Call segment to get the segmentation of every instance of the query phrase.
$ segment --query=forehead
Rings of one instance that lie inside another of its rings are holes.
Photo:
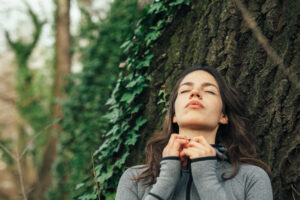
[[[201,70],[196,70],[198,71],[194,71],[186,75],[182,80],[180,84],[180,85],[186,82],[191,82],[195,84],[200,84],[204,82],[208,82],[213,84],[217,86],[218,86],[218,84],[214,77],[209,73],[205,71]]]

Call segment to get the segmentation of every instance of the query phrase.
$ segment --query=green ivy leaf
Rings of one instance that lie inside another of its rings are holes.
[[[123,102],[127,102],[125,103],[130,104],[132,102],[136,95],[135,93],[131,93],[127,92],[123,94],[120,101]]]
[[[122,111],[117,107],[115,107],[115,108],[110,111],[110,112],[105,115],[101,116],[104,118],[110,120],[111,123],[116,123],[117,120],[121,117]]]
[[[167,9],[163,4],[163,2],[157,2],[153,3],[148,11],[148,15],[149,14],[151,15],[160,13],[164,11],[167,11]]]
[[[129,134],[127,140],[125,142],[126,145],[134,145],[136,143],[137,139],[140,135],[136,134],[135,131],[132,130]]]
[[[125,163],[126,160],[129,155],[129,154],[128,150],[127,152],[123,154],[121,158],[117,160],[117,163],[116,161],[115,165],[117,168],[122,168],[124,163]]]
[[[149,33],[148,33],[145,38],[146,44],[146,46],[149,46],[150,43],[155,40],[160,36],[161,32],[162,31],[154,31]]]
[[[136,124],[134,130],[138,131],[140,127],[146,123],[147,121],[147,119],[142,119],[144,118],[140,117],[136,120]]]
[[[93,200],[97,198],[97,194],[93,193],[91,194],[85,194],[79,197],[79,200]]]
[[[143,76],[139,76],[137,79],[133,80],[125,86],[127,87],[125,88],[131,88],[138,84],[142,83],[146,80],[145,79]]]
[[[110,165],[107,169],[107,171],[100,172],[100,177],[98,177],[97,181],[99,181],[101,183],[105,182],[107,180],[112,177],[114,170],[112,169],[116,166],[113,165]]]
[[[164,100],[162,99],[160,99],[157,104],[160,105],[158,104],[164,103]]]
[[[137,105],[136,105],[132,111],[130,113],[134,114],[137,113],[143,104],[139,104]]]
[[[156,31],[162,29],[164,25],[165,20],[159,20],[155,26],[152,26],[149,28]]]
[[[180,4],[184,4],[188,5],[189,4],[189,0],[177,0],[169,4],[171,6],[176,6]]]
[[[78,184],[76,185],[75,190],[77,190],[84,186],[86,184],[83,183]]]
[[[130,48],[134,46],[133,42],[130,40],[128,40],[122,44],[120,48],[124,49],[124,52],[127,53],[128,52]]]

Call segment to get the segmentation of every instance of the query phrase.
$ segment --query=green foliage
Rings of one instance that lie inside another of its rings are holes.
[[[158,104],[162,104],[163,106],[162,113],[165,113],[166,112],[170,102],[168,101],[169,97],[169,96],[166,92],[165,88],[164,87],[159,91],[158,95],[160,99],[159,100],[157,104],[160,105]]]
[[[103,136],[106,132],[109,126],[109,120],[104,116],[107,111],[107,107],[105,103],[109,97],[116,82],[118,71],[118,66],[124,56],[120,47],[121,45],[131,34],[138,18],[137,0],[116,0],[111,4],[111,8],[106,18],[98,23],[91,22],[91,15],[86,10],[81,9],[83,16],[81,23],[80,33],[77,37],[73,38],[73,51],[80,52],[83,66],[83,71],[68,78],[70,83],[65,90],[68,97],[63,103],[63,111],[65,116],[61,124],[64,132],[60,134],[59,156],[55,171],[55,180],[49,194],[49,199],[90,199],[96,197],[96,191],[90,194],[82,195],[84,191],[92,191],[94,182],[91,155],[95,150],[104,140]],[[84,41],[89,44],[84,47],[80,47],[77,41]]]
[[[5,33],[8,44],[15,54],[17,68],[16,73],[16,89],[18,98],[16,104],[19,113],[23,120],[19,122],[19,137],[22,137],[20,147],[24,148],[29,139],[24,127],[29,125],[32,129],[33,135],[30,137],[34,137],[34,134],[38,134],[42,131],[46,132],[48,130],[43,130],[51,121],[50,105],[51,99],[51,86],[46,83],[44,78],[42,78],[42,70],[52,67],[51,63],[49,63],[42,69],[36,70],[30,69],[28,62],[36,45],[41,35],[43,26],[45,22],[39,20],[37,16],[26,2],[27,12],[34,27],[34,31],[32,35],[32,39],[30,42],[26,42],[21,39],[17,39],[16,41],[11,40],[10,34],[6,31]],[[48,135],[44,133],[33,141],[35,147],[31,152],[35,161],[34,165],[38,168],[42,160],[42,151],[37,151],[44,144]]]
[[[144,107],[140,102],[144,90],[148,87],[148,83],[151,79],[149,72],[150,63],[153,57],[151,49],[155,47],[155,42],[163,32],[165,27],[169,23],[176,12],[183,5],[189,4],[189,1],[174,1],[167,0],[163,1],[156,1],[150,6],[143,10],[143,15],[138,23],[133,37],[121,46],[127,55],[126,66],[119,74],[119,78],[112,94],[106,104],[110,106],[109,113],[104,116],[109,119],[112,125],[110,130],[106,133],[106,137],[104,142],[94,153],[96,164],[95,170],[97,179],[100,185],[100,194],[108,200],[110,194],[114,194],[116,189],[119,178],[125,169],[124,164],[130,153],[130,149],[136,144],[141,127],[148,121],[140,116]],[[96,185],[94,185],[92,194],[97,193]],[[89,195],[87,190],[83,196]],[[162,94],[162,98],[166,98],[166,95]],[[93,196],[89,199],[95,199]]]

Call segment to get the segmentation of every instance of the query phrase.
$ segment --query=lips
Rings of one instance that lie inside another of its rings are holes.
[[[186,106],[186,107],[199,108],[204,108],[204,107],[199,101],[193,100],[189,102]]]

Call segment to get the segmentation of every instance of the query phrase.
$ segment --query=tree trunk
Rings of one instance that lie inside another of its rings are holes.
[[[239,9],[233,0],[223,1],[200,1],[192,0],[190,6],[184,8],[178,12],[172,24],[167,27],[164,33],[157,42],[158,45],[154,48],[155,58],[152,64],[152,78],[149,89],[146,93],[147,103],[144,115],[149,121],[143,130],[140,141],[135,152],[144,152],[145,143],[161,126],[164,115],[160,112],[163,108],[161,104],[156,104],[159,100],[158,91],[163,88],[169,93],[179,74],[186,68],[194,64],[206,62],[210,66],[215,67],[224,75],[229,82],[235,86],[246,99],[247,108],[254,127],[254,132],[257,142],[257,147],[260,153],[260,158],[270,166],[273,176],[272,180],[274,199],[295,199],[299,198],[296,193],[300,191],[300,178],[299,173],[300,159],[299,155],[300,151],[299,122],[299,89],[297,85],[299,78],[295,78],[295,74],[299,75],[300,49],[300,1],[289,0],[283,1],[272,0],[260,1],[250,0],[244,3],[259,28],[269,41],[271,46],[284,61],[284,69],[278,67],[266,52],[245,22]],[[144,153],[137,153],[128,161],[129,165],[144,161]]]
[[[69,28],[70,20],[69,16],[70,4],[70,0],[57,0],[57,8],[56,25],[57,29],[56,36],[56,68],[54,92],[53,118],[60,119],[63,117],[61,106],[57,100],[60,99],[64,99],[66,96],[62,89],[66,84],[65,76],[70,73],[71,60],[70,59],[70,33]],[[35,200],[40,200],[44,199],[44,196],[51,183],[52,177],[52,165],[55,160],[57,152],[57,147],[58,139],[57,134],[61,131],[59,124],[55,123],[51,134],[48,139],[47,143],[47,147],[44,154],[43,158],[44,158],[41,168],[39,172],[39,182],[36,186],[34,190],[33,194],[30,199]]]
[[[43,113],[44,109],[42,105],[35,99],[39,99],[34,88],[35,88],[33,80],[34,75],[32,71],[28,65],[28,61],[31,55],[39,40],[42,30],[43,26],[45,22],[39,20],[37,16],[33,11],[29,5],[30,4],[25,3],[27,8],[27,12],[32,22],[34,27],[34,31],[32,35],[32,40],[29,42],[25,42],[20,39],[13,41],[7,31],[5,33],[6,39],[10,48],[12,49],[15,55],[16,65],[17,63],[16,78],[15,76],[16,82],[17,100],[10,99],[6,97],[3,98],[16,105],[21,119],[16,121],[18,130],[17,132],[18,136],[17,141],[13,144],[19,149],[23,151],[27,145],[28,139],[28,127],[32,128],[36,134],[38,128],[31,122],[38,120],[43,121],[47,116],[39,115],[38,117],[33,114],[28,113],[29,110],[34,111],[38,111]],[[24,188],[23,194],[25,199],[26,193],[30,187],[36,180],[36,169],[33,165],[32,157],[24,157],[18,161],[21,163],[20,167],[24,173],[17,172],[17,166],[11,167],[10,165],[11,173],[16,175],[14,180],[19,180],[19,176],[23,177],[23,182],[17,184],[19,187]],[[11,194],[11,198],[13,198],[15,194]]]

